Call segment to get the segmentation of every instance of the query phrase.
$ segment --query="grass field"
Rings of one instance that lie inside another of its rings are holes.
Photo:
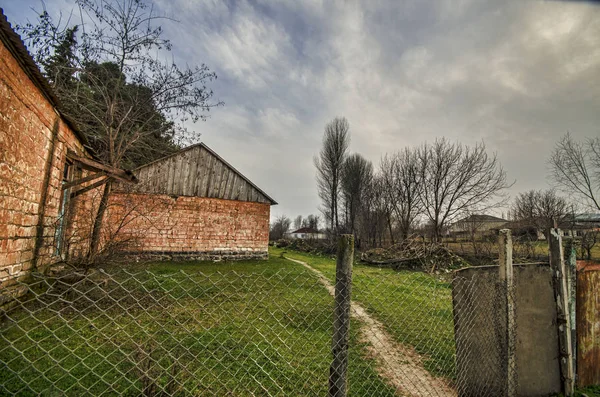
[[[377,268],[355,263],[353,271],[352,299],[360,303],[370,313],[384,324],[388,332],[400,343],[414,347],[424,358],[425,368],[434,374],[451,379],[455,377],[455,343],[454,338],[451,287],[447,281],[417,271],[396,271],[391,269]],[[277,248],[271,248],[271,256],[284,256],[304,261],[314,268],[320,271],[331,281],[335,281],[335,260],[329,257],[318,256]]]
[[[50,299],[45,295],[15,311],[0,323],[0,394],[39,395],[139,395],[144,390],[150,395],[165,391],[173,395],[221,395],[236,396],[259,395],[325,395],[331,357],[332,299],[314,275],[303,267],[272,254],[270,261],[250,261],[231,263],[161,263],[128,266],[128,273],[108,271],[111,277],[102,274],[84,290],[61,294],[59,299]],[[379,379],[371,360],[365,358],[354,327],[351,334],[352,349],[350,359],[349,393],[354,396],[393,395],[393,390]]]

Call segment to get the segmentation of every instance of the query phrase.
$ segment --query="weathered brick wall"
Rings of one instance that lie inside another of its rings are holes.
[[[55,234],[61,200],[61,181],[68,148],[83,156],[85,152],[81,144],[73,132],[58,115],[52,105],[28,77],[12,54],[0,43],[0,288],[6,287],[16,279],[26,276],[31,267],[48,265],[56,259],[54,245]],[[43,235],[40,240],[36,259],[36,237],[40,230],[39,219],[43,212]]]
[[[270,208],[269,204],[209,198],[144,194],[114,193],[110,201],[107,232],[112,233],[126,244],[121,249],[144,258],[182,259],[266,258],[268,253],[268,241]]]

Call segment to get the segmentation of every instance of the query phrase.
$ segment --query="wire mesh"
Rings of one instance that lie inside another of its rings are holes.
[[[186,269],[178,272],[154,264],[143,270],[106,269],[83,273],[73,272],[51,277],[36,273],[23,286],[28,292],[6,309],[0,324],[0,395],[137,395],[156,396],[221,395],[244,396],[248,395],[285,396],[327,395],[332,347],[333,302],[335,266],[332,260],[316,265],[282,260],[290,265],[262,266],[260,262],[251,266],[223,264],[215,266],[182,266]],[[348,373],[348,394],[352,396],[496,396],[504,394],[506,353],[502,308],[506,294],[492,276],[441,277],[414,271],[400,271],[356,265],[353,273]]]
[[[70,275],[56,278],[34,275],[34,280],[27,285],[30,292],[5,314],[1,329],[0,356],[4,367],[0,388],[3,394],[132,395],[301,395],[323,388],[327,381],[331,320],[331,300],[315,277],[305,272],[280,270],[276,272],[243,273],[235,272],[194,273],[180,272],[163,274],[149,271],[135,272],[120,271]]]
[[[373,358],[376,370],[384,382],[385,388],[380,384],[370,391],[370,395],[435,396],[498,396],[505,395],[507,377],[505,366],[507,361],[506,340],[506,325],[501,308],[504,307],[505,287],[490,274],[483,276],[476,274],[469,278],[459,276],[441,277],[420,272],[365,267],[358,265],[354,270],[352,291],[353,303],[352,309],[353,327],[358,330],[360,344],[350,345],[357,355],[366,355]],[[350,367],[349,378],[361,376],[361,368]]]

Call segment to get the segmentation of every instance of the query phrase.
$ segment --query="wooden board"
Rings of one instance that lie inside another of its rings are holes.
[[[585,269],[577,272],[577,287],[576,318],[577,323],[576,327],[577,333],[577,382],[579,387],[591,386],[600,384],[600,270],[592,269],[591,270]]]
[[[129,188],[132,192],[164,194],[178,196],[187,196],[206,197],[266,203],[276,203],[265,194],[238,171],[202,143],[183,150],[178,153],[152,163],[133,172],[139,180],[139,184]]]

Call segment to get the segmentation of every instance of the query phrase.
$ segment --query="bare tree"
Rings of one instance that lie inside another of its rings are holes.
[[[421,182],[421,175],[419,166],[418,155],[416,151],[407,148],[391,155],[385,155],[382,160],[380,166],[381,178],[384,189],[384,193],[397,220],[400,236],[402,240],[407,238],[414,223],[417,217],[422,212],[422,202],[420,198]]]
[[[511,209],[512,219],[523,222],[524,226],[536,228],[538,230],[542,230],[547,234],[548,230],[553,227],[555,222],[561,227],[568,227],[572,226],[568,222],[573,220],[569,216],[573,212],[572,208],[565,199],[556,194],[555,190],[551,189],[547,190],[532,190],[519,194],[515,199]]]
[[[323,140],[323,146],[318,156],[314,157],[314,163],[317,170],[317,186],[319,195],[323,202],[323,212],[326,218],[329,222],[331,233],[337,233],[339,227],[338,204],[339,200],[342,169],[347,153],[350,141],[349,128],[349,124],[346,118],[341,117],[337,117],[326,125]]]
[[[289,230],[292,222],[287,216],[283,215],[277,217],[275,221],[271,224],[270,229],[270,233],[269,237],[271,241],[282,239]]]
[[[589,138],[583,142],[576,142],[568,132],[556,145],[550,158],[550,164],[552,172],[552,177],[557,186],[570,195],[575,194],[582,198],[589,207],[600,211],[600,138]]]
[[[592,260],[592,249],[596,244],[598,240],[598,236],[600,233],[596,230],[587,230],[583,231],[581,238],[581,245],[582,253],[584,253],[587,260]]]
[[[205,85],[217,76],[204,65],[190,69],[181,69],[173,61],[163,62],[154,57],[158,51],[170,50],[171,43],[162,37],[163,30],[157,23],[164,19],[154,14],[153,7],[142,0],[77,0],[78,12],[71,15],[82,15],[81,20],[71,27],[72,18],[55,23],[46,11],[41,13],[37,25],[28,24],[20,28],[53,85],[69,116],[77,122],[97,154],[107,165],[118,168],[139,165],[178,147],[173,140],[176,135],[193,140],[198,138],[198,134],[189,133],[183,126],[184,121],[205,119],[211,107],[221,105],[220,101],[211,103],[212,91]],[[99,249],[101,230],[111,189],[111,179],[107,177],[95,220],[90,246],[90,254],[92,258]]]
[[[373,166],[371,162],[367,160],[359,154],[355,153],[347,157],[342,169],[341,190],[344,205],[345,225],[348,232],[356,235],[356,224],[365,191],[369,187],[369,183],[373,177]]]
[[[302,215],[298,215],[294,220],[293,225],[294,229],[296,230],[301,228],[304,227],[304,221]]]
[[[303,227],[307,227],[317,231],[319,230],[319,225],[320,219],[318,215],[309,214],[303,221]]]
[[[459,215],[475,210],[483,211],[499,204],[495,199],[500,197],[502,191],[511,185],[507,184],[505,172],[497,160],[496,156],[488,156],[484,143],[477,144],[473,147],[449,142],[444,138],[436,140],[433,144],[424,144],[417,150],[421,183],[420,196],[426,215],[431,223],[433,230],[433,240],[439,241],[445,226]]]
[[[390,209],[386,202],[384,191],[384,186],[379,175],[373,175],[364,191],[360,208],[359,233],[358,246],[377,247],[383,247],[386,235],[386,230],[390,230],[391,235],[391,214]]]

